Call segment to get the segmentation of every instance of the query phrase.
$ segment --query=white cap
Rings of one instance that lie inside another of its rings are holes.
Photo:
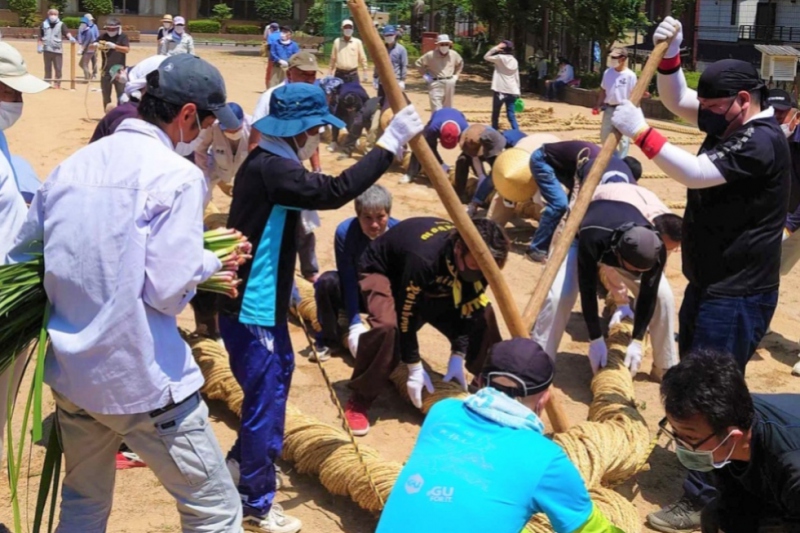
[[[0,41],[0,82],[17,91],[24,93],[36,93],[41,92],[49,88],[49,84],[39,78],[28,73],[25,62],[20,53],[16,49],[6,42]]]
[[[185,20],[184,18],[180,16],[176,16],[173,20],[174,25],[185,25]]]
[[[349,19],[346,19],[342,21],[341,26],[344,27],[348,25],[350,26],[354,26],[354,25],[353,21]]]
[[[167,56],[163,55],[156,55],[145,59],[136,64],[128,73],[128,79],[124,90],[127,95],[140,99],[141,97],[141,90],[145,88],[147,75],[154,71],[156,71]]]
[[[435,44],[447,43],[452,44],[452,42],[450,39],[448,34],[441,34],[437,36],[437,39]]]
[[[91,13],[87,13],[83,16],[92,21],[96,20],[95,19]]]

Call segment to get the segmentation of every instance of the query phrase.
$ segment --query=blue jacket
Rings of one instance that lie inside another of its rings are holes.
[[[279,39],[275,44],[270,44],[270,58],[272,62],[277,63],[281,60],[288,61],[290,57],[300,51],[299,45],[295,42],[291,41],[287,44],[282,44]]]
[[[359,306],[360,291],[358,283],[358,274],[357,267],[362,254],[372,240],[363,233],[356,217],[352,217],[339,224],[336,230],[334,243],[336,265],[340,281],[347,319],[350,325],[360,323]],[[390,229],[398,223],[398,219],[390,218],[386,229]]]
[[[91,25],[93,26],[88,27],[84,30],[78,32],[78,41],[79,45],[85,48],[91,44],[98,41],[99,37],[99,30],[96,24]]]

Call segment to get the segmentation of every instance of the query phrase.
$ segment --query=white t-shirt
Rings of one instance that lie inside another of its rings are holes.
[[[254,112],[252,116],[252,125],[260,119],[268,115],[269,115],[269,102],[274,91],[278,88],[284,86],[288,82],[284,81],[284,82],[265,91],[259,98]]]
[[[620,72],[613,68],[607,68],[603,76],[601,87],[606,93],[606,95],[604,103],[610,105],[619,105],[624,101],[629,99],[637,80],[636,74],[631,69],[627,68]]]

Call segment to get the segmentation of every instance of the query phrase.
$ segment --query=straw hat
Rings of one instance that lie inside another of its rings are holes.
[[[481,157],[484,147],[481,141],[481,136],[486,130],[488,126],[477,124],[473,124],[468,127],[461,135],[459,142],[462,151],[467,155],[471,157]]]
[[[506,150],[497,157],[492,169],[492,178],[496,189],[503,198],[515,202],[526,202],[537,192],[538,188],[530,169],[530,153],[522,149],[514,147]]]
[[[171,23],[173,22],[173,18],[171,14],[166,14],[162,17],[161,22],[164,23],[162,22],[167,22]]]
[[[528,153],[532,153],[544,144],[549,143],[559,142],[562,140],[552,134],[540,133],[529,135],[520,140],[514,147],[527,151]]]

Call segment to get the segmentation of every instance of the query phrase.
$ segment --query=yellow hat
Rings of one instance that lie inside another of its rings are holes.
[[[541,133],[529,135],[521,139],[514,147],[527,151],[528,153],[532,153],[543,145],[547,143],[559,142],[562,140],[553,134]]]
[[[502,197],[512,202],[526,202],[537,192],[538,188],[530,169],[530,153],[522,149],[514,147],[506,150],[497,157],[492,169],[492,178],[495,188]]]

